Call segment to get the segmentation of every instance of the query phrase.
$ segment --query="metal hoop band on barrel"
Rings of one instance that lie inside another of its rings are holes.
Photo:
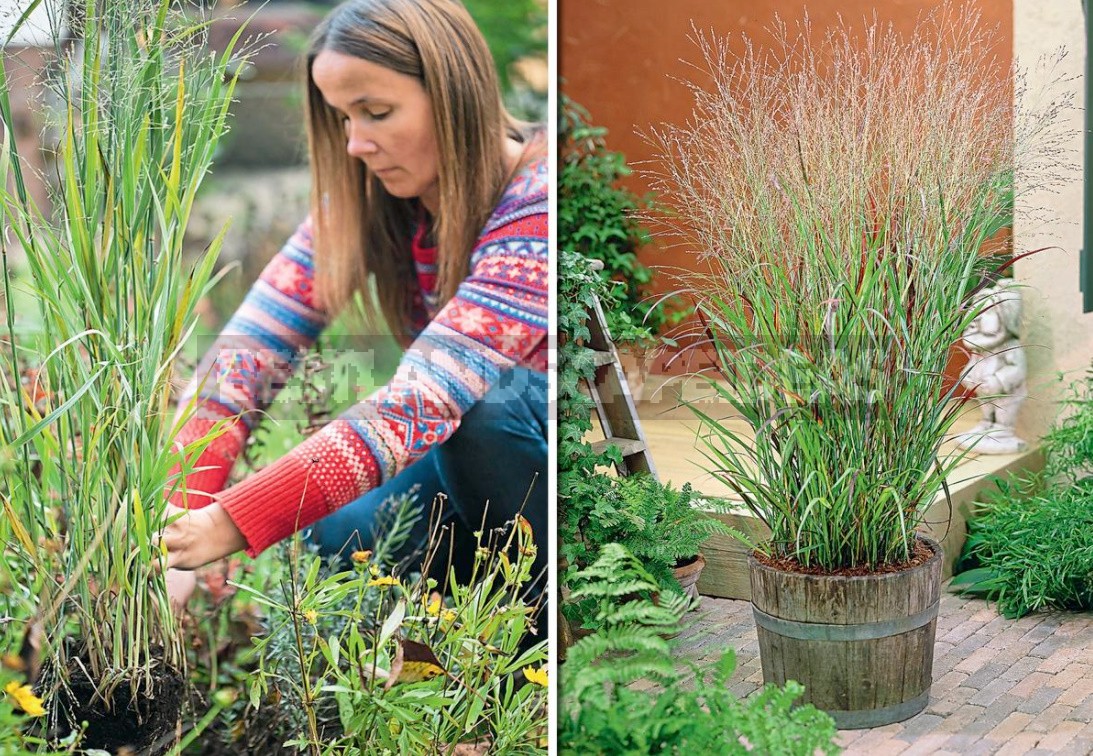
[[[939,608],[939,601],[911,616],[877,622],[858,624],[844,624],[808,623],[778,618],[764,612],[753,605],[754,616],[757,625],[779,636],[803,640],[836,641],[856,641],[877,639],[901,634],[921,627],[936,619]]]
[[[924,692],[912,699],[883,708],[854,711],[839,711],[825,710],[828,714],[832,716],[838,729],[860,729],[869,728],[906,720],[922,711],[928,703],[930,691],[928,687]]]

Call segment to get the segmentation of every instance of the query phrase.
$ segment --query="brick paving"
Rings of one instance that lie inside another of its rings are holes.
[[[924,712],[904,722],[873,729],[840,732],[838,741],[848,756],[947,756],[1066,754],[1076,756],[1093,755],[1093,612],[1079,613],[1038,614],[1014,621],[1005,619],[984,601],[964,598],[943,592],[937,628],[933,680],[930,702]],[[749,602],[704,597],[696,623],[681,636],[680,653],[700,662],[716,660],[727,646],[736,649],[737,667],[729,686],[737,695],[746,696],[762,686],[757,637]]]

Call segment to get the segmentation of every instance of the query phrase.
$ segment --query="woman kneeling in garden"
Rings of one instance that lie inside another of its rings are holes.
[[[381,501],[419,486],[419,502],[426,507],[440,491],[447,495],[443,515],[455,527],[455,566],[473,561],[475,531],[503,526],[523,509],[536,535],[546,534],[546,340],[548,283],[546,158],[542,130],[518,123],[504,109],[490,53],[469,15],[456,0],[352,0],[335,8],[315,32],[307,57],[307,113],[312,179],[311,213],[263,273],[206,357],[183,401],[198,405],[177,439],[187,445],[229,418],[230,427],[203,450],[172,502],[187,511],[164,529],[168,567],[189,570],[243,549],[253,556],[300,529],[313,525],[312,537],[327,554],[368,548],[373,516]],[[270,393],[263,387],[283,385],[300,354],[358,293],[364,300],[368,323],[376,311],[407,347],[393,379],[279,460],[225,491],[227,476]],[[185,602],[193,585],[192,573],[171,573],[174,600]],[[540,548],[533,574],[541,574],[546,552]],[[423,517],[415,545],[427,536]]]

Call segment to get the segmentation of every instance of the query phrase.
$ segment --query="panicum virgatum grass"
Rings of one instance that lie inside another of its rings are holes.
[[[701,273],[683,274],[684,287],[697,303],[701,328],[719,356],[719,396],[751,427],[743,436],[722,419],[700,410],[708,465],[772,530],[770,553],[829,569],[905,561],[915,528],[958,460],[937,453],[959,410],[943,380],[950,347],[977,313],[971,297],[988,267],[983,251],[1012,216],[1015,170],[1023,165],[1030,142],[1048,143],[1060,102],[1015,129],[1010,93],[985,76],[997,41],[971,16],[945,8],[905,37],[874,18],[860,33],[845,25],[820,35],[806,23],[776,26],[774,46],[762,50],[748,40],[737,55],[726,39],[696,34],[708,80],[690,85],[696,105],[686,124],[655,127],[647,136],[661,160],[652,171],[655,189],[673,212],[667,235],[695,253]]]
[[[3,243],[3,295],[7,310],[0,374],[0,445],[7,458],[2,502],[13,534],[4,558],[30,580],[37,603],[36,622],[45,626],[48,667],[62,678],[76,656],[108,702],[115,687],[129,684],[134,695],[152,694],[154,673],[163,666],[179,670],[184,663],[178,632],[159,569],[163,557],[153,537],[164,526],[165,502],[181,452],[173,445],[173,411],[170,407],[173,360],[195,323],[195,304],[207,289],[221,236],[195,265],[183,261],[183,236],[195,197],[223,132],[235,79],[230,73],[235,37],[226,52],[213,53],[205,45],[208,19],[186,15],[170,0],[86,0],[78,10],[81,44],[57,48],[57,76],[48,80],[58,106],[57,184],[51,213],[35,206],[27,194],[14,141],[8,86],[0,68],[0,111],[5,136],[0,194],[0,222],[9,232]]]

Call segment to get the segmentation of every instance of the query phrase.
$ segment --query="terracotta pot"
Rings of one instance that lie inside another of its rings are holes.
[[[698,554],[693,560],[681,566],[678,566],[673,569],[673,574],[680,584],[687,596],[698,601],[699,597],[697,583],[701,573],[707,563],[702,554]]]

